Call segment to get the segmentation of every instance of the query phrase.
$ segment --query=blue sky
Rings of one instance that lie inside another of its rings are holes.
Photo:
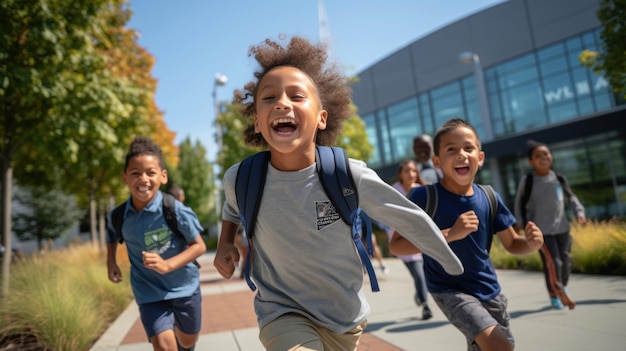
[[[228,77],[226,85],[217,88],[217,99],[230,101],[234,90],[239,89],[252,79],[255,63],[248,55],[248,48],[268,38],[277,39],[279,34],[302,36],[318,42],[320,34],[318,23],[318,0],[219,1],[215,0],[131,0],[132,17],[128,25],[140,33],[139,43],[157,59],[152,74],[158,81],[156,104],[163,111],[167,126],[177,133],[176,142],[180,142],[188,136],[194,141],[199,139],[207,149],[209,159],[214,161],[216,150],[214,120],[213,85],[215,74],[220,73]],[[343,66],[347,75],[355,75],[400,48],[442,27],[466,16],[505,1],[501,0],[353,0],[327,0],[323,3],[327,21],[325,33],[330,33],[333,59]]]

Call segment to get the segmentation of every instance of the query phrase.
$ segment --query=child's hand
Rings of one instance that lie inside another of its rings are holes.
[[[214,265],[220,274],[226,279],[230,279],[239,263],[240,257],[239,252],[234,244],[224,243],[218,247],[215,257],[214,261]]]
[[[586,218],[583,214],[582,216],[578,216],[577,219],[578,224],[582,225],[586,224]]]
[[[109,264],[111,265],[107,265],[108,273],[108,278],[111,282],[116,283],[120,283],[123,279],[123,277],[120,269],[118,265],[116,264]]]
[[[165,274],[170,272],[171,270],[169,266],[166,262],[158,253],[152,252],[142,251],[142,258],[144,267],[151,269],[161,274]]]
[[[472,209],[460,215],[453,226],[448,232],[448,242],[462,239],[471,233],[476,231],[478,229],[479,221],[478,217]]]
[[[541,231],[537,225],[533,221],[529,221],[526,225],[524,232],[528,246],[534,250],[540,249],[544,242],[543,235]]]

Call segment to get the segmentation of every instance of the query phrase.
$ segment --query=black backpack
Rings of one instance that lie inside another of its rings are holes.
[[[175,208],[175,198],[169,193],[162,192],[162,203],[163,213],[166,222],[175,235],[178,235],[185,238],[178,228],[178,223]],[[112,225],[118,237],[118,241],[120,244],[124,242],[124,239],[122,230],[124,218],[124,211],[126,207],[126,201],[113,209],[111,216]],[[194,264],[200,269],[200,264],[194,259]]]
[[[373,250],[371,222],[368,216],[358,205],[358,193],[350,172],[349,159],[344,149],[337,147],[316,146],[316,162],[318,175],[321,183],[332,204],[339,213],[343,221],[352,228],[352,237],[362,262],[368,273],[372,291],[380,291],[378,284],[369,256]],[[256,218],[263,193],[270,155],[269,151],[263,151],[244,159],[239,166],[236,181],[236,195],[240,218],[246,232],[249,247],[244,272],[246,281],[253,292],[256,288],[250,277],[250,259],[252,248],[251,241],[253,237]],[[367,241],[367,252],[362,242],[361,231]]]
[[[493,238],[493,234],[495,234],[495,221],[497,215],[498,203],[496,194],[493,188],[489,185],[476,184],[486,195],[489,203],[492,228],[494,231],[488,238],[487,252],[490,252],[490,250]],[[435,184],[431,184],[429,185],[425,185],[426,189],[426,202],[424,210],[430,217],[434,219],[438,204],[438,195]]]

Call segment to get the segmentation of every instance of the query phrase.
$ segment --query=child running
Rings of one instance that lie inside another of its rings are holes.
[[[435,185],[439,203],[434,212],[434,220],[452,249],[463,263],[465,270],[461,276],[451,276],[425,251],[423,257],[428,290],[433,298],[448,320],[466,336],[468,350],[492,350],[505,351],[514,349],[514,339],[510,328],[506,297],[502,294],[495,270],[489,256],[490,238],[495,232],[506,250],[514,254],[527,254],[538,250],[543,243],[543,237],[539,228],[531,221],[525,226],[525,237],[519,236],[512,226],[516,222],[515,218],[503,203],[498,194],[496,218],[492,222],[488,197],[474,182],[476,173],[483,164],[485,156],[477,132],[469,123],[461,119],[450,119],[435,133],[433,163],[444,172],[442,180]],[[399,234],[395,232],[389,247],[394,254],[407,254],[417,251]],[[421,207],[426,205],[426,187],[417,187],[408,197]]]
[[[179,201],[175,201],[174,206],[179,231],[182,235],[177,235],[168,225],[164,216],[163,199],[164,194],[158,188],[168,181],[167,169],[163,169],[162,150],[149,139],[144,137],[136,137],[131,144],[126,157],[122,179],[130,191],[130,197],[124,205],[122,231],[126,245],[131,266],[130,281],[134,296],[139,308],[142,322],[148,338],[155,350],[193,350],[198,339],[201,325],[201,295],[199,283],[199,270],[192,262],[207,250],[200,234],[202,229],[194,212]],[[112,224],[112,211],[107,216],[107,264],[109,280],[115,283],[122,282],[122,273],[116,261],[116,253],[119,236]]]
[[[353,114],[350,108],[351,91],[346,77],[334,66],[326,64],[327,54],[323,45],[315,45],[300,37],[292,37],[286,47],[270,39],[259,45],[251,47],[250,52],[260,66],[254,74],[256,81],[249,83],[240,97],[244,114],[251,118],[251,126],[247,129],[245,139],[251,145],[269,147],[270,157],[264,189],[251,242],[251,276],[258,288],[254,301],[260,332],[259,337],[266,350],[356,350],[370,310],[363,292],[363,268],[351,234],[351,228],[341,220],[320,182],[316,169],[316,145],[333,145],[340,133],[343,121]],[[361,161],[350,160],[349,168],[357,188],[361,208],[374,219],[383,219],[436,259],[450,275],[462,274],[462,266],[446,243],[433,222],[421,209],[385,182]],[[223,182],[225,194],[222,229],[214,264],[221,275],[230,279],[240,259],[234,240],[237,229],[241,221],[236,198],[235,185],[239,163],[226,170]],[[327,211],[318,211],[320,204],[325,204]]]

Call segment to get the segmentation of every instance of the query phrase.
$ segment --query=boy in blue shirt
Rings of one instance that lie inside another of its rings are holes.
[[[506,250],[514,254],[527,254],[537,250],[543,245],[543,236],[540,230],[532,221],[525,226],[525,237],[519,236],[512,227],[516,220],[497,194],[498,206],[495,220],[491,220],[489,200],[474,182],[475,175],[483,164],[485,156],[477,132],[467,121],[455,118],[446,122],[435,134],[433,163],[443,171],[443,178],[436,186],[438,201],[433,218],[451,248],[464,265],[464,273],[459,276],[452,276],[445,272],[439,264],[426,254],[423,255],[428,290],[435,301],[450,322],[466,336],[468,350],[513,350],[514,342],[509,323],[510,316],[507,312],[507,299],[502,293],[489,253],[490,236],[496,233]],[[410,254],[417,249],[399,234],[395,232],[389,247],[394,254]],[[426,187],[418,187],[408,197],[422,208],[426,203]]]
[[[192,262],[207,250],[200,234],[202,228],[194,212],[176,200],[174,208],[178,224],[177,228],[183,236],[178,235],[168,226],[163,213],[163,195],[159,189],[162,184],[166,184],[168,180],[167,170],[163,168],[162,150],[149,139],[144,137],[136,137],[132,142],[126,157],[122,180],[127,185],[131,195],[124,208],[122,231],[126,244],[131,267],[131,286],[140,311],[142,323],[154,350],[193,350],[198,339],[201,323],[201,296],[199,284],[199,270]],[[112,212],[107,216],[107,259],[108,279],[115,283],[123,281],[121,271],[116,261],[116,250],[119,237],[112,224]]]

